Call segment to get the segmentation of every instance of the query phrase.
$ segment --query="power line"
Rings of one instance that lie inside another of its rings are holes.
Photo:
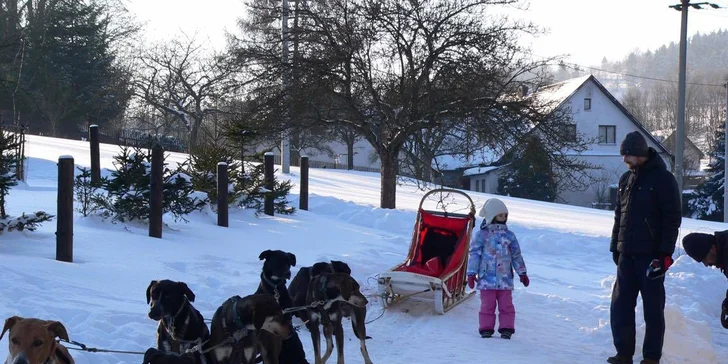
[[[632,74],[614,71],[607,70],[595,67],[590,66],[586,66],[570,62],[559,61],[556,65],[563,66],[574,70],[581,71],[585,69],[607,73],[625,76],[634,78],[643,79],[661,82],[678,83],[678,81],[671,80],[652,77]],[[712,87],[716,87],[725,88],[725,85],[721,84],[691,83],[686,83],[690,85]],[[547,57],[539,55],[534,55],[534,56],[545,59],[549,59],[553,57]]]
[[[577,70],[581,68],[602,72],[636,78],[662,82],[675,83],[679,83],[676,81],[646,76],[636,75],[632,74],[606,70],[594,67],[580,65],[572,63],[570,68]],[[718,87],[723,88],[726,86],[715,84],[697,83],[693,83],[687,82],[688,85],[702,86],[713,87]],[[563,63],[568,66],[568,63]]]

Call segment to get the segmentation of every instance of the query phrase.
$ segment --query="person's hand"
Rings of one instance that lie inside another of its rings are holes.
[[[653,259],[647,269],[646,273],[646,277],[650,279],[657,279],[664,276],[669,268],[672,264],[672,260],[671,256],[664,255],[666,256],[661,256],[657,259]]]
[[[530,282],[530,281],[527,275],[525,274],[519,276],[520,280],[521,283],[526,287],[528,287]]]
[[[612,257],[615,265],[618,265],[619,258],[620,254],[619,252],[612,252]]]
[[[476,277],[473,275],[469,275],[467,279],[468,285],[471,289],[473,289],[475,285],[475,283]]]

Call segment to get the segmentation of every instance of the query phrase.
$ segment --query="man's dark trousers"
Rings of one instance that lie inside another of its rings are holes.
[[[613,289],[610,313],[610,318],[614,344],[619,355],[630,358],[635,354],[635,310],[638,293],[642,294],[644,317],[646,325],[646,330],[643,347],[643,355],[644,359],[660,360],[663,346],[665,327],[664,313],[665,301],[664,276],[654,280],[646,277],[646,271],[650,263],[655,257],[642,255],[628,256],[621,254],[618,261],[618,267],[616,283]]]

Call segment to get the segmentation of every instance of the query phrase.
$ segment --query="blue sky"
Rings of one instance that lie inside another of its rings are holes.
[[[598,65],[604,56],[611,60],[621,59],[634,49],[653,49],[665,43],[679,40],[680,24],[680,13],[667,7],[680,0],[614,0],[608,1],[586,0],[533,0],[520,3],[530,8],[526,11],[511,8],[504,10],[513,17],[532,21],[547,28],[549,33],[534,40],[526,40],[531,43],[535,54],[543,56],[563,55],[570,54],[569,62],[585,65]],[[199,1],[187,0],[129,0],[129,9],[147,23],[146,37],[154,39],[163,39],[178,35],[183,31],[189,34],[197,32],[200,39],[209,39],[212,47],[220,49],[224,46],[224,29],[234,30],[236,18],[242,15],[244,10],[243,0],[206,0],[201,7]],[[728,8],[713,10],[690,10],[688,34],[705,33],[728,27]],[[728,7],[728,0],[714,0],[719,6]]]

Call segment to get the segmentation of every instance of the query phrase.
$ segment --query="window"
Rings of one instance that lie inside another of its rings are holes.
[[[599,125],[599,144],[616,144],[616,126],[612,125]]]
[[[476,192],[480,192],[480,182],[481,182],[480,180],[476,180],[475,189]]]
[[[585,98],[584,101],[584,110],[587,111],[591,110],[591,98]]]

